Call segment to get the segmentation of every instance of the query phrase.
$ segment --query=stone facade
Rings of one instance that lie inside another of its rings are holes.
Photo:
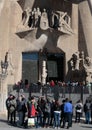
[[[5,94],[7,98],[7,87],[9,84],[13,84],[22,79],[22,53],[29,52],[29,53],[34,52],[39,52],[42,48],[43,52],[46,49],[48,53],[53,54],[53,53],[57,54],[62,54],[64,58],[63,65],[63,76],[62,80],[63,80],[67,81],[72,79],[73,81],[73,78],[70,79],[71,75],[70,69],[68,64],[72,57],[74,53],[79,51],[80,53],[83,51],[85,57],[89,56],[91,58],[92,54],[91,47],[92,35],[91,37],[92,32],[92,28],[91,23],[92,25],[91,11],[90,9],[87,1],[82,2],[78,4],[75,4],[70,2],[66,2],[58,0],[44,0],[44,2],[41,0],[3,0],[0,4],[0,53],[0,60],[4,59],[5,53],[8,52],[8,60],[9,64],[8,69],[8,74],[4,81],[3,80],[3,85],[1,83],[1,89],[4,85],[5,86],[4,90],[0,90],[1,91],[2,109],[1,111],[5,109],[3,105],[4,97],[2,97],[2,93],[6,93]],[[39,18],[40,16],[40,21],[39,25],[36,25],[36,18],[33,22],[33,23],[29,24],[27,19],[32,15],[32,17],[34,13],[33,11],[38,8],[40,9]],[[38,80],[41,80],[42,67],[40,61],[39,62],[39,67]],[[59,21],[55,23],[55,18]],[[35,21],[35,26],[31,25],[34,24]],[[68,17],[68,21],[66,20]],[[53,20],[54,17],[54,22]]]

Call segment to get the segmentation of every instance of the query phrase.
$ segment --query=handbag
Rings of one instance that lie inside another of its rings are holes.
[[[33,118],[28,118],[28,126],[35,126],[35,119]]]

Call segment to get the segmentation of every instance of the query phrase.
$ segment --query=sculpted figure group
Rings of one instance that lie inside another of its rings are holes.
[[[92,59],[90,57],[86,57],[84,66],[86,73],[86,80],[87,82],[91,82],[92,80]]]
[[[65,33],[73,33],[73,32],[70,25],[71,25],[71,21],[70,16],[66,13],[68,12],[56,11],[49,11],[45,9],[41,10],[40,9],[39,7],[35,8],[33,10],[29,8],[27,8],[23,11],[22,18],[22,22],[23,26],[31,28],[35,28],[39,27],[44,30],[49,29],[47,28],[51,28],[56,29]]]
[[[80,63],[83,63],[81,65],[84,70],[85,70],[86,76],[86,82],[91,82],[92,80],[92,59],[90,57],[86,56],[85,58],[83,50],[82,52],[80,52],[78,51],[76,52],[72,55],[71,61],[70,59],[71,69],[74,70],[80,70]]]

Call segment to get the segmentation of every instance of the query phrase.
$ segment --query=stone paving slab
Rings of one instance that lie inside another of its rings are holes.
[[[92,125],[82,124],[72,124],[74,125],[70,128],[68,129],[71,130],[92,130]],[[0,125],[0,130],[23,130],[25,128],[21,128],[10,126],[5,126],[7,125],[1,127]],[[37,130],[53,130],[53,128],[37,128]],[[60,130],[66,130],[66,128],[60,128]],[[32,128],[31,130],[36,130],[36,128]],[[29,130],[31,129],[27,129],[25,130]],[[54,129],[57,130],[59,129]]]
[[[25,129],[25,128],[21,128],[9,125],[8,123],[7,125],[6,116],[2,115],[0,117],[0,130],[21,130]],[[70,129],[69,127],[69,130],[92,130],[92,124],[84,124],[84,118],[82,118],[83,123],[78,124],[80,123],[73,123],[73,125]],[[55,128],[26,128],[26,129],[27,130],[31,130],[29,129],[34,130],[52,130]],[[60,130],[66,130],[66,128],[60,128]],[[59,129],[54,129],[57,130]]]

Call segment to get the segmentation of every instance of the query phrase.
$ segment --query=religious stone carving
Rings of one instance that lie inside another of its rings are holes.
[[[70,26],[70,18],[67,14],[67,12],[63,12],[57,11],[57,12],[59,16],[59,23],[58,30],[68,34],[73,33],[73,31]]]
[[[92,59],[90,57],[86,57],[85,60],[84,67],[86,74],[86,82],[91,82],[92,80]]]
[[[40,28],[44,30],[48,29],[49,26],[48,21],[48,16],[46,10],[47,9],[43,9],[42,15],[41,15]]]
[[[72,31],[70,24],[71,26],[71,21],[70,16],[66,13],[68,12],[56,11],[52,11],[54,10],[50,11],[45,9],[42,10],[44,11],[40,11],[40,8],[38,7],[36,8],[33,9],[33,10],[29,8],[25,9],[22,15],[22,20],[23,26],[27,27],[34,28],[40,27],[41,29],[46,30],[49,28],[57,29],[58,31],[69,34],[73,33],[73,29]]]
[[[29,17],[30,17],[31,10],[32,9],[29,8],[25,9],[22,15],[22,21],[24,26],[28,26]]]
[[[79,64],[80,60],[79,55],[79,51],[75,52],[72,56],[72,61],[73,59],[72,63],[73,61],[74,70],[79,70]]]
[[[47,61],[43,60],[42,65],[42,85],[45,85],[46,83],[47,71],[46,66],[46,62]]]
[[[70,61],[71,70],[73,71],[74,69],[74,63],[72,58]]]
[[[9,65],[8,72],[11,76],[12,74],[13,76],[15,68],[13,64],[12,57],[12,53],[9,49],[8,56],[8,61]]]
[[[38,8],[36,9],[35,7],[32,13],[33,17],[33,27],[38,27],[39,25],[41,14],[40,9]]]
[[[73,70],[71,71],[77,70],[81,71],[79,70],[85,71],[86,75],[85,77],[87,78],[85,79],[87,83],[88,81],[89,83],[92,82],[92,59],[90,57],[86,57],[84,56],[84,52],[83,51],[81,52],[78,51],[76,52],[72,55],[71,61],[70,59],[71,70]],[[81,62],[81,67],[80,65]]]

